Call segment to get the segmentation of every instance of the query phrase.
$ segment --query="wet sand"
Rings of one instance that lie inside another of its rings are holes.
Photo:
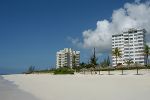
[[[32,95],[24,91],[19,89],[17,85],[13,84],[13,82],[3,79],[2,75],[1,77],[0,75],[0,100],[39,100]]]

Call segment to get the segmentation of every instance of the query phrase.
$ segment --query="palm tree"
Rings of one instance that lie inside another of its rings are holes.
[[[117,47],[112,51],[112,55],[115,56],[116,60],[116,68],[117,66],[117,62],[118,56],[120,58],[122,54],[121,55],[121,50]]]
[[[133,59],[128,59],[124,62],[126,63],[128,67],[133,63],[135,63],[131,60]]]
[[[132,63],[135,63],[131,60],[133,59],[128,59],[124,62],[126,63],[128,68],[129,68]],[[122,67],[122,76],[123,74],[123,65]]]
[[[148,57],[150,54],[150,47],[147,45],[145,45],[144,48],[144,54],[146,58],[145,57],[146,61],[146,65],[145,63],[146,67],[148,63]]]

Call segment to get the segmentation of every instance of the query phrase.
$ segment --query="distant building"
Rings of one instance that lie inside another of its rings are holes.
[[[114,50],[114,48],[118,47],[121,51],[122,55],[121,58],[118,58],[117,62],[123,65],[127,65],[125,63],[125,61],[131,59],[134,63],[138,63],[142,65],[146,64],[145,63],[145,58],[143,53],[145,41],[145,35],[146,31],[143,29],[137,29],[131,28],[133,29],[129,29],[120,34],[116,34],[112,35],[112,50]],[[112,56],[112,65],[115,66],[116,66],[116,60],[115,56]]]
[[[79,66],[80,60],[80,51],[75,51],[70,48],[64,48],[64,50],[61,50],[56,53],[56,68],[64,67],[65,66],[73,68],[71,67],[75,66]]]

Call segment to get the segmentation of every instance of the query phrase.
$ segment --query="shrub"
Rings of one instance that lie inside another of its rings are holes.
[[[54,72],[53,68],[52,70],[39,70],[33,72],[35,73],[53,73]]]
[[[64,68],[59,68],[54,71],[55,76],[57,74],[74,74],[74,70],[70,68],[62,67]]]
[[[114,69],[119,70],[133,70],[138,68],[139,69],[146,69],[146,67],[142,66],[128,66],[130,67],[125,66],[123,67],[118,67]]]

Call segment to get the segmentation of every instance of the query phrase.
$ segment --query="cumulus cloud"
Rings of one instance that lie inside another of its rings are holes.
[[[72,43],[73,44],[80,48],[82,48],[82,44],[78,38],[67,37],[67,40],[71,41]]]
[[[102,20],[97,22],[97,26],[96,29],[92,30],[92,29],[85,30],[82,34],[83,35],[83,39],[81,42],[80,40],[76,38],[77,39],[72,39],[72,41],[74,44],[82,46],[84,48],[91,48],[95,47],[102,51],[101,52],[112,49],[111,48],[111,38],[112,34],[121,33],[124,29],[133,28],[145,28],[147,32],[148,37],[150,36],[150,4],[149,0],[148,2],[141,3],[140,0],[137,0],[133,3],[127,3],[121,8],[113,11],[111,19],[111,21],[109,21],[106,19]],[[148,38],[147,40],[149,42]]]

